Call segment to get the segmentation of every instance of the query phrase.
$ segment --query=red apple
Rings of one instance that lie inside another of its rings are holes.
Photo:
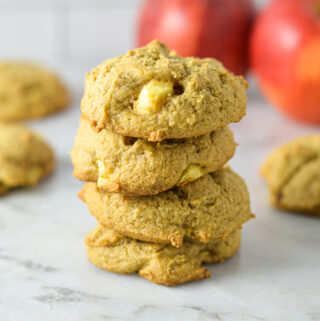
[[[245,74],[248,67],[248,60],[247,56],[248,40],[251,23],[254,15],[254,8],[252,0],[148,0],[143,6],[140,17],[138,27],[138,46],[144,45],[154,39],[164,42],[172,49],[176,50],[181,56],[213,57],[218,59],[223,62],[225,66],[237,74]]]
[[[258,78],[262,90],[271,102],[290,116],[300,121],[320,124],[320,0],[275,0],[259,15],[254,25],[250,46],[251,66]]]

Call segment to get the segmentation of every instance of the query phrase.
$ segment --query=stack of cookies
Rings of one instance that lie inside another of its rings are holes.
[[[246,92],[247,84],[243,79],[228,72],[218,61],[211,59],[182,58],[157,40],[144,47],[129,51],[126,55],[107,60],[87,75],[84,95],[81,106],[82,114],[80,125],[71,154],[75,177],[88,182],[79,194],[99,223],[96,229],[88,234],[86,241],[88,257],[96,266],[118,273],[137,273],[158,284],[173,285],[209,277],[209,272],[201,263],[221,262],[234,254],[240,246],[240,230],[243,223],[251,218],[249,197],[245,182],[225,164],[234,154],[236,145],[232,132],[226,125],[238,121],[246,114]]]

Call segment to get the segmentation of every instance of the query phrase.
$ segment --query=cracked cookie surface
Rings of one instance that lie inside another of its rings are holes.
[[[63,109],[69,104],[69,95],[65,87],[55,75],[43,68],[32,64],[19,62],[10,61],[6,62],[0,62],[0,120],[15,120],[39,118]]]
[[[233,156],[236,147],[232,131],[228,128],[219,129],[211,133],[196,137],[183,139],[167,140],[160,142],[150,142],[145,139],[138,139],[117,134],[104,129],[98,133],[85,118],[81,118],[80,125],[71,154],[72,162],[74,166],[74,176],[81,180],[97,182],[98,187],[103,191],[121,193],[129,195],[152,195],[171,188],[175,185],[182,185],[220,168]]]
[[[287,143],[274,150],[266,160],[261,169],[261,173],[265,179],[270,190],[270,200],[272,205],[289,211],[302,212],[318,215],[320,215],[320,134],[313,134],[301,137]]]
[[[125,274],[137,273],[141,276],[157,284],[172,286],[209,277],[210,277],[210,272],[200,264],[207,263],[221,262],[235,254],[239,247],[241,242],[241,234],[239,230],[231,232],[225,240],[219,240],[211,241],[205,244],[195,240],[186,240],[181,248],[176,248],[171,245],[144,242],[136,240],[123,236],[103,227],[100,224],[96,229],[89,233],[86,239],[87,253],[90,260],[99,267],[110,271]]]
[[[224,127],[230,123],[239,121],[246,114],[246,94],[247,82],[241,77],[234,75],[224,68],[221,63],[213,59],[183,58],[171,51],[164,44],[154,41],[144,47],[131,50],[125,55],[107,60],[90,72],[86,78],[85,91],[81,105],[82,114],[99,130],[103,128],[127,136],[145,138],[151,141],[159,141],[170,138],[184,138],[202,135]]]
[[[52,149],[47,144],[41,137],[21,124],[11,123],[0,123],[0,194],[4,194],[8,189],[20,186],[33,185],[53,171],[55,165],[55,161]]]
[[[178,247],[182,245],[184,237],[195,239],[205,242],[212,240],[224,238],[234,230],[241,227],[241,225],[252,217],[248,192],[244,181],[228,167],[206,175],[188,184],[151,196],[127,196],[116,193],[108,193],[98,190],[95,183],[87,183],[79,194],[80,198],[86,203],[90,211],[102,225],[129,237],[146,241],[162,243],[170,243]]]

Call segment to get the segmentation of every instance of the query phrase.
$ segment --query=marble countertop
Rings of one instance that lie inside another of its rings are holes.
[[[0,321],[71,320],[102,320],[217,320],[221,321],[292,320],[320,320],[320,220],[312,217],[285,213],[273,209],[269,206],[266,186],[258,174],[259,165],[271,149],[284,141],[304,133],[318,131],[319,129],[296,124],[271,109],[254,88],[249,93],[248,115],[239,123],[232,126],[239,146],[231,163],[232,167],[246,179],[252,199],[252,208],[257,218],[244,225],[242,247],[234,257],[222,264],[209,266],[212,278],[172,288],[156,285],[135,275],[119,275],[101,270],[88,261],[83,240],[89,230],[95,227],[96,223],[84,204],[77,198],[77,194],[83,184],[72,177],[72,167],[68,153],[71,149],[80,114],[79,105],[82,91],[83,71],[63,69],[65,75],[74,92],[74,104],[67,112],[30,124],[45,136],[55,149],[59,161],[55,174],[33,188],[15,190],[0,199]]]

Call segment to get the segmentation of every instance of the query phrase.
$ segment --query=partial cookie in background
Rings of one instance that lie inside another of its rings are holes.
[[[126,236],[145,241],[161,243],[170,243],[178,247],[182,245],[184,237],[195,239],[205,242],[217,239],[224,239],[233,231],[238,228],[252,217],[248,192],[245,182],[235,173],[231,169],[227,168],[206,175],[188,184],[151,196],[127,196],[116,193],[107,193],[98,190],[95,183],[87,183],[79,194],[80,198],[86,203],[90,211],[102,225]]]
[[[320,215],[320,134],[313,134],[295,139],[274,150],[262,166],[261,172],[267,183],[270,190],[270,200],[272,205],[289,211],[309,213],[316,215]]]
[[[157,143],[135,138],[122,136],[104,129],[98,132],[86,119],[82,118],[73,149],[71,153],[72,162],[74,166],[74,176],[81,180],[96,182],[99,188],[104,191],[122,193],[128,195],[152,195],[169,189],[176,185],[182,185],[220,168],[233,156],[236,146],[232,131],[226,127],[201,136],[191,138],[171,140],[166,140]]]
[[[63,109],[68,106],[70,99],[68,91],[57,77],[49,71],[43,68],[33,64],[19,62],[10,61],[6,62],[0,62],[0,120],[16,120],[40,118]]]
[[[55,161],[53,151],[41,137],[24,126],[16,123],[0,123],[0,194],[6,193],[8,189],[21,186],[33,185],[53,171],[55,166]]]
[[[236,76],[223,67],[221,63],[213,59],[183,58],[170,51],[168,47],[156,40],[146,46],[131,50],[125,55],[107,60],[94,69],[87,75],[84,94],[81,104],[82,113],[99,130],[104,128],[125,136],[145,138],[151,141],[160,141],[171,138],[184,138],[202,135],[224,127],[230,123],[239,121],[246,113],[246,91],[248,84],[242,77]]]
[[[99,225],[96,229],[89,233],[86,239],[87,251],[88,257],[93,263],[101,268],[114,272],[126,274],[137,273],[141,276],[155,283],[173,286],[187,282],[199,280],[205,278],[210,277],[210,273],[206,268],[201,266],[202,263],[208,263],[221,262],[235,254],[239,247],[241,242],[241,232],[238,230],[231,232],[225,240],[221,240],[211,241],[205,244],[195,240],[186,240],[181,248],[176,248],[171,245],[152,243],[139,241],[120,235]]]

